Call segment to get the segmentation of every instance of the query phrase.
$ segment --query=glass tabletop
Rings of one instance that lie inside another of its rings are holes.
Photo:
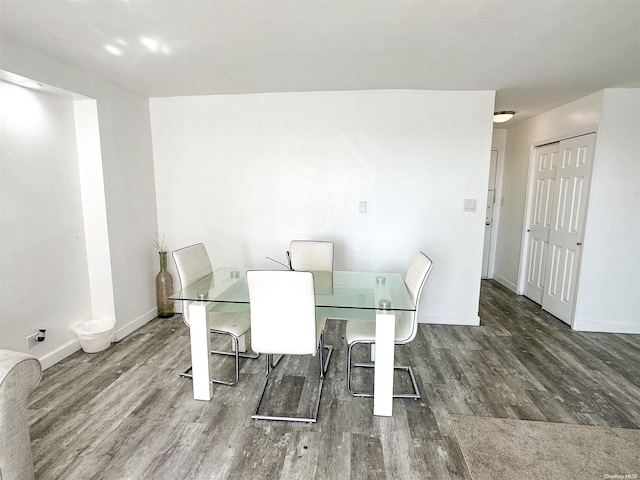
[[[386,273],[335,271],[333,272],[313,272],[316,295],[316,307],[325,308],[371,310],[382,309],[406,311],[416,311],[401,273]],[[171,300],[202,301],[235,304],[249,304],[249,296],[245,270],[228,267],[222,267],[171,296]]]

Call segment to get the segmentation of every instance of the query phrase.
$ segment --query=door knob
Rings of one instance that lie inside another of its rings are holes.
[[[484,225],[489,226],[492,224],[490,222],[485,222],[487,223]]]
[[[577,242],[577,245],[580,246],[583,244],[581,242]]]

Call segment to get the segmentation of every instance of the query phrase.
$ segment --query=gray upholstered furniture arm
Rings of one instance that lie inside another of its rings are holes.
[[[41,363],[35,358],[27,354],[6,350],[0,350],[0,480],[28,480],[34,478],[34,472],[27,412],[27,398],[32,389],[39,383],[42,373]]]

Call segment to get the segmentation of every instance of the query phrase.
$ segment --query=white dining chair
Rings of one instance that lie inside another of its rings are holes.
[[[325,377],[333,347],[324,343],[324,329],[326,318],[316,316],[315,305],[314,276],[311,272],[255,270],[247,272],[251,315],[252,346],[254,351],[266,354],[266,377],[252,419],[306,422],[316,422]],[[313,413],[309,416],[290,416],[261,414],[260,409],[274,366],[273,355],[314,355],[319,357],[319,384]]]
[[[405,283],[413,301],[416,307],[416,311],[408,312],[396,312],[395,345],[402,345],[411,342],[416,336],[418,325],[418,309],[423,288],[434,264],[424,253],[420,252],[414,258],[405,277]],[[357,397],[373,397],[373,393],[365,392],[354,392],[351,385],[352,377],[352,368],[356,367],[363,368],[374,368],[374,363],[352,363],[352,350],[355,345],[362,344],[375,345],[375,322],[371,321],[354,319],[347,322],[346,331],[346,340],[348,344],[347,367],[347,387],[350,394]],[[408,398],[419,399],[420,395],[417,383],[411,366],[395,365],[395,370],[408,372],[413,386],[413,393],[407,394],[394,394],[393,398]]]
[[[299,240],[294,240],[290,242],[289,254],[290,266],[292,270],[299,271],[333,271],[334,246],[333,242],[325,241]]]
[[[250,315],[239,313],[215,312],[208,309],[207,316],[209,330],[210,334],[227,335],[232,339],[232,351],[222,351],[212,350],[211,354],[235,356],[235,376],[233,380],[229,381],[211,378],[211,382],[227,385],[235,385],[239,379],[239,357],[256,359],[260,354],[240,352],[239,339],[250,331]],[[201,243],[175,250],[172,254],[177,268],[181,289],[199,280],[213,271],[205,246]],[[186,325],[190,327],[188,302],[183,302],[183,320]],[[192,378],[192,365],[179,374],[183,377]],[[214,308],[216,304],[212,302],[207,308]]]

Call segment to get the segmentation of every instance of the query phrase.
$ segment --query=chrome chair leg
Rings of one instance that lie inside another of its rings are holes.
[[[273,355],[271,355],[272,360],[271,363],[271,368],[275,368],[280,362],[283,359],[284,355],[279,355],[277,359],[274,362],[273,359]]]
[[[316,397],[313,414],[311,417],[274,416],[266,415],[262,415],[258,413],[269,381],[270,372],[281,359],[282,354],[274,364],[272,354],[266,355],[266,377],[261,390],[254,412],[251,417],[252,419],[263,420],[288,421],[295,422],[315,423],[317,419],[326,371],[327,371],[333,348],[331,345],[324,345],[323,334],[320,339],[319,351],[320,377],[318,387],[318,393]],[[324,356],[324,352],[325,348],[328,352],[325,360]]]
[[[238,337],[229,333],[214,331],[209,332],[221,335],[227,335],[231,337],[233,344],[233,352],[212,350],[210,354],[214,354],[230,356],[234,356],[235,366],[235,379],[232,381],[227,381],[215,379],[211,379],[210,382],[229,386],[234,386],[239,380],[239,358],[255,359],[259,357],[260,353],[249,353],[239,352],[239,341]],[[192,364],[178,375],[183,378],[193,378],[192,369]]]
[[[333,346],[324,344],[324,331],[321,336],[320,343],[321,343],[320,352],[321,366],[323,370],[321,375],[324,375],[328,369],[329,362],[333,351]],[[328,353],[324,362],[324,366],[322,361],[324,349],[325,349],[329,352]]]
[[[352,363],[352,347],[357,344],[364,344],[371,345],[371,342],[354,342],[348,347],[347,384],[348,392],[355,397],[373,397],[374,393],[364,392],[354,392],[351,386],[352,374],[352,367],[361,368],[376,368],[374,363]],[[393,394],[393,398],[400,398],[419,399],[421,398],[416,379],[411,366],[398,365],[394,365],[394,371],[396,370],[408,372],[413,386],[413,393],[405,394]]]
[[[240,358],[257,359],[261,354],[253,352],[255,353],[238,352],[239,337],[227,332],[211,329],[210,333],[221,335],[227,335],[231,337],[234,345],[233,352],[226,351],[222,351],[212,350],[210,354],[215,354],[231,356],[236,356],[237,353]]]

